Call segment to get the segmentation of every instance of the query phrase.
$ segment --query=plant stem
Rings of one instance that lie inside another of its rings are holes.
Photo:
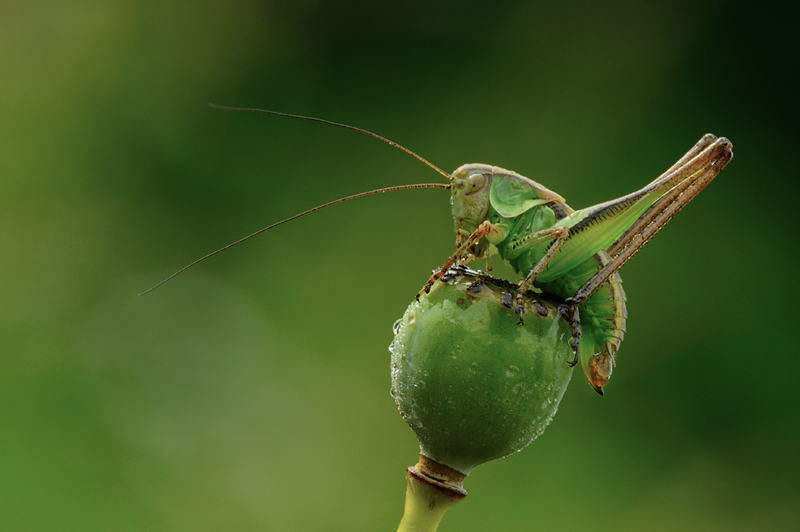
[[[466,497],[467,493],[462,486],[465,475],[446,466],[433,461],[421,455],[418,464],[407,469],[407,488],[404,514],[397,532],[434,532],[437,528],[446,511]]]

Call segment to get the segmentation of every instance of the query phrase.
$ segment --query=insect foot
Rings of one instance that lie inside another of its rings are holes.
[[[573,367],[580,361],[580,340],[582,336],[582,330],[580,324],[579,306],[573,302],[572,303],[571,298],[566,300],[565,304],[559,306],[558,311],[559,315],[566,318],[569,322],[572,330],[571,335],[571,346],[574,356],[572,360],[568,362],[569,367]]]
[[[524,323],[524,315],[526,311],[526,303],[524,297],[518,293],[516,298],[517,304],[515,308],[515,313],[519,315],[519,319],[518,324],[521,325]],[[534,308],[539,315],[543,317],[548,315],[548,308],[536,299],[530,298],[528,304]],[[510,304],[505,306],[510,306]]]
[[[512,307],[513,303],[513,299],[511,293],[506,291],[502,293],[500,304],[510,309]]]

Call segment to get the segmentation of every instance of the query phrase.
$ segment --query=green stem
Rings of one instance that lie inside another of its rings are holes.
[[[421,455],[419,463],[407,469],[407,488],[404,514],[397,532],[434,532],[437,528],[446,511],[466,497],[467,493],[462,486],[465,475],[448,467],[433,461]]]

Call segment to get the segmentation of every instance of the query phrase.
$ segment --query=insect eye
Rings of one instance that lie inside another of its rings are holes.
[[[485,185],[486,179],[484,175],[480,173],[476,173],[469,176],[466,183],[465,188],[465,194],[467,195],[472,194],[480,190]]]

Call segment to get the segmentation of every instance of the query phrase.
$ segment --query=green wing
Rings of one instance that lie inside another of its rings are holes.
[[[561,196],[537,183],[518,174],[503,169],[495,168],[495,174],[493,178],[489,199],[492,206],[501,216],[508,218],[514,218],[536,206],[545,204],[554,201],[565,201]]]

